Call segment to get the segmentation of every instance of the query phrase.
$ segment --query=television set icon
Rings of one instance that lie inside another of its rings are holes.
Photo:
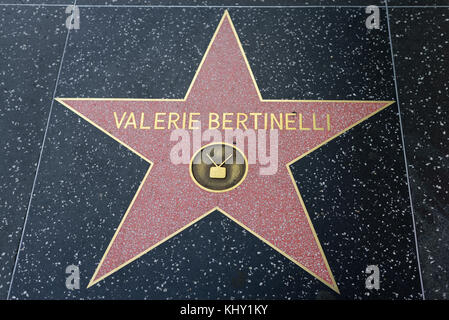
[[[224,167],[215,166],[210,168],[209,176],[210,178],[219,179],[224,179],[226,176],[226,168]]]

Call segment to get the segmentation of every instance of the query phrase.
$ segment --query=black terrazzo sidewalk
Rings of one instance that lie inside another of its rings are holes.
[[[377,1],[312,0],[308,1],[218,1],[160,2],[137,0],[98,1],[80,0],[80,29],[68,31],[65,26],[67,1],[0,1],[0,132],[3,137],[0,150],[0,299],[419,299],[445,299],[449,293],[449,188],[446,181],[449,176],[449,3],[445,1],[389,1],[388,8],[380,0],[380,30],[367,30],[365,7]],[[396,100],[395,104],[292,165],[293,177],[301,183],[304,200],[340,290],[340,296],[222,214],[212,214],[91,288],[86,286],[147,170],[147,163],[53,100],[57,97],[177,98],[185,94],[223,12],[228,8],[262,95],[265,99]],[[70,291],[65,286],[65,268],[72,263],[80,267],[81,289]],[[378,264],[381,274],[380,290],[365,289],[366,266]],[[448,7],[423,7],[434,4]]]

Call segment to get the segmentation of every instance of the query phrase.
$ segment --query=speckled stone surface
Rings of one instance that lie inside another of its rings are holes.
[[[6,298],[7,292],[31,191],[45,127],[67,32],[64,26],[64,19],[55,8],[21,7],[0,6],[0,75],[0,132],[2,136],[0,144],[0,259],[0,298]]]
[[[449,5],[449,0],[388,0],[389,7],[394,6],[441,6],[445,6]]]
[[[439,8],[437,9],[392,9],[391,14],[392,36],[395,54],[400,103],[403,116],[404,128],[413,198],[417,222],[418,236],[426,298],[433,299],[449,299],[449,189],[447,181],[449,176],[448,166],[449,160],[449,8]]]
[[[151,299],[186,298],[225,299],[229,298],[328,299],[420,299],[421,293],[397,113],[394,108],[388,108],[292,166],[295,180],[301,184],[303,197],[341,293],[337,294],[217,211],[91,288],[86,286],[148,167],[147,163],[59,104],[54,108],[23,244],[10,298],[15,299],[44,298],[144,298]],[[264,98],[299,99],[395,100],[395,95],[388,34],[385,22],[380,30],[366,31],[364,9],[310,8],[306,9],[231,9],[230,13]],[[71,33],[57,94],[61,97],[95,97],[176,98],[184,95],[222,14],[223,9],[203,8],[199,9],[83,8],[81,28]],[[71,264],[81,266],[81,290],[71,291],[65,288],[65,267]],[[365,267],[371,264],[380,265],[381,285],[379,292],[365,289]]]
[[[327,5],[331,6],[334,5],[365,5],[367,6],[372,4],[383,5],[385,0],[287,0],[289,1],[281,0],[201,0],[122,0],[77,0],[77,4],[84,5],[141,5],[164,6],[170,5],[181,6],[316,6]]]

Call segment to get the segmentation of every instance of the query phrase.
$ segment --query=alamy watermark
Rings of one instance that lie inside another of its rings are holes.
[[[65,12],[65,13],[69,15],[66,20],[66,28],[70,30],[74,29],[78,30],[80,27],[80,11],[78,6],[77,6],[70,5],[66,7]]]

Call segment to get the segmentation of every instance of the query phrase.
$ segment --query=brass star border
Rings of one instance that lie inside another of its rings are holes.
[[[362,122],[373,116],[392,104],[396,101],[374,101],[352,100],[293,100],[263,99],[237,33],[227,10],[226,10],[223,15],[206,50],[186,93],[184,98],[180,99],[144,99],[122,98],[56,98],[54,99],[110,137],[121,144],[144,160],[150,164],[150,165],[141,183],[111,240],[87,287],[88,288],[102,280],[145,254],[207,216],[211,213],[217,210],[243,228],[297,265],[327,286],[339,294],[340,292],[337,285],[319,240],[300,192],[290,169],[290,165],[301,159]],[[153,166],[153,162],[131,147],[111,134],[107,131],[67,104],[63,100],[122,101],[175,101],[184,102],[186,101],[204,62],[222,24],[225,19],[228,19],[245,62],[260,101],[277,102],[363,102],[370,102],[385,103],[385,105],[372,113],[339,132],[319,145],[309,150],[286,164],[287,169],[301,204],[303,208],[308,222],[334,285],[329,284],[316,274],[255,232],[217,206],[213,208],[170,235],[96,280],[94,280],[117,235],[137,197],[142,187],[146,181]]]

